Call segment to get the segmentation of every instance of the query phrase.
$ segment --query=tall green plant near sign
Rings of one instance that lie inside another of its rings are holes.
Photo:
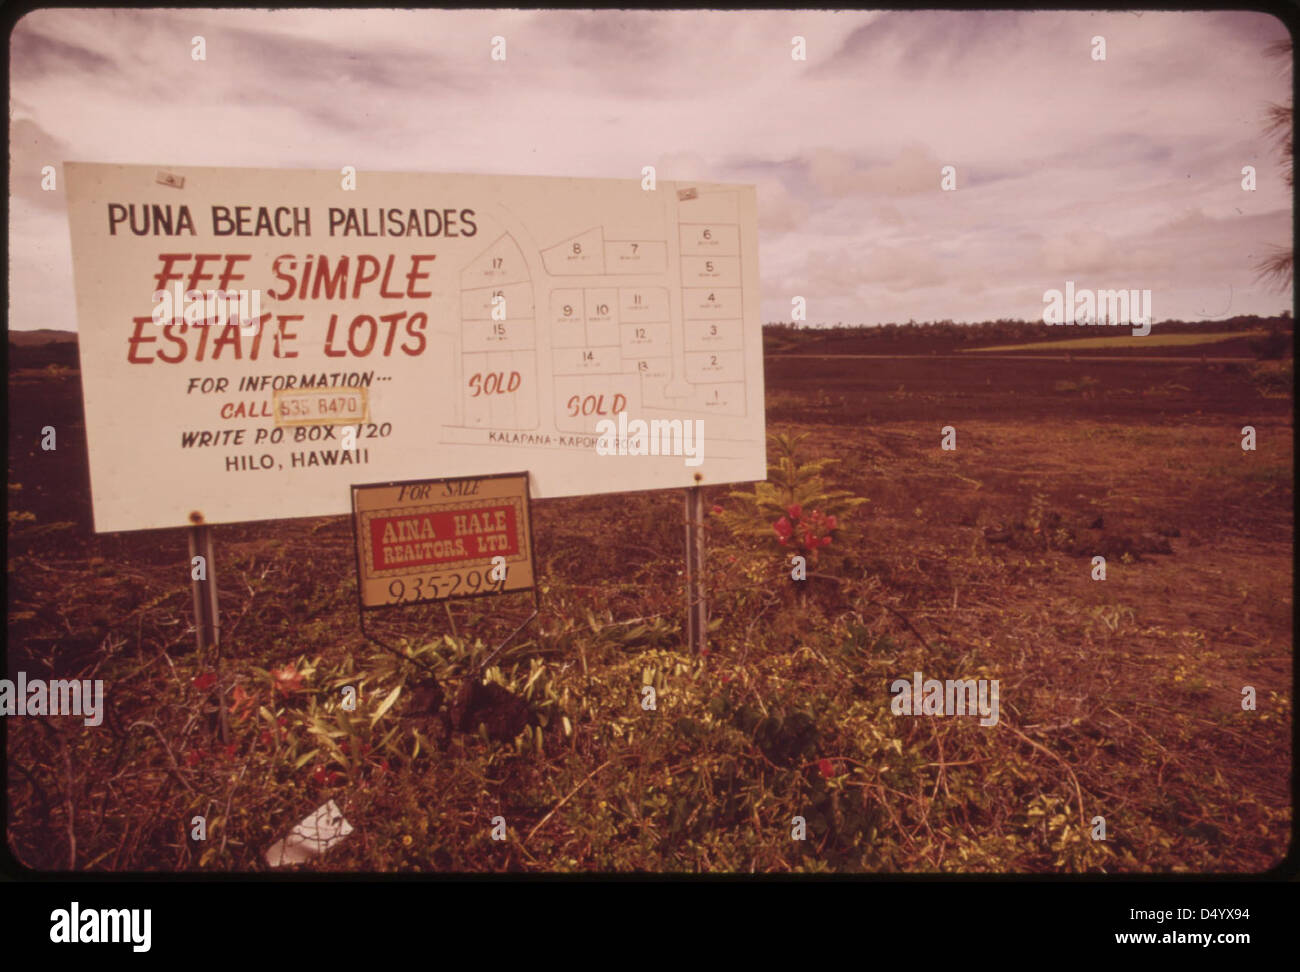
[[[769,436],[777,460],[768,466],[768,479],[755,485],[753,491],[733,490],[728,495],[736,503],[729,509],[714,507],[714,517],[737,538],[749,538],[782,554],[801,554],[813,563],[821,554],[841,554],[852,512],[869,501],[844,490],[832,488],[822,474],[839,461],[830,457],[801,461],[797,453],[807,434]]]

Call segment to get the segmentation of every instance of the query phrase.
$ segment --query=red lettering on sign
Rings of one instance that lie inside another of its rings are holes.
[[[512,506],[486,506],[453,511],[440,511],[376,517],[369,521],[372,557],[375,570],[413,569],[476,558],[485,558],[499,555],[508,557],[519,553],[519,542],[517,510]]]
[[[482,394],[508,394],[517,391],[521,384],[523,378],[518,371],[511,371],[508,376],[505,372],[486,373],[475,373],[469,380],[468,385],[473,391],[470,398],[478,397]]]

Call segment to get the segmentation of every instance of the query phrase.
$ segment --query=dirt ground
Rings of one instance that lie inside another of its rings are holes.
[[[873,778],[881,809],[826,867],[854,870],[996,870],[1261,871],[1279,862],[1290,842],[1294,518],[1293,394],[1263,393],[1252,364],[779,359],[767,362],[769,431],[809,433],[807,455],[835,457],[833,484],[867,498],[844,570],[893,611],[874,624],[871,657],[850,663],[837,656],[845,632],[866,623],[865,602],[827,602],[819,619],[786,644],[778,624],[760,645],[740,632],[739,602],[718,594],[712,613],[724,616],[713,664],[759,685],[803,678],[829,692],[831,669],[784,672],[775,655],[807,651],[840,665],[872,693],[917,657],[934,669],[977,665],[1002,680],[1003,723],[994,742],[964,742],[956,732],[907,729],[916,789],[891,798],[888,775]],[[68,678],[74,672],[113,671],[116,736],[73,750],[77,771],[64,772],[71,738],[11,719],[8,737],[9,849],[34,868],[163,869],[209,866],[256,870],[255,845],[308,812],[321,792],[292,781],[312,765],[241,782],[249,820],[231,818],[219,856],[202,858],[154,820],[150,801],[172,799],[187,814],[202,783],[176,764],[206,730],[184,722],[200,660],[195,658],[189,589],[176,575],[188,556],[184,531],[93,535],[79,379],[15,363],[9,386],[8,671]],[[565,758],[541,755],[506,782],[484,769],[464,791],[501,793],[522,821],[555,843],[477,864],[452,848],[478,839],[412,829],[419,788],[398,765],[373,798],[396,822],[367,832],[364,848],[335,862],[342,869],[806,869],[809,860],[724,837],[680,839],[683,811],[662,807],[664,839],[655,839],[650,803],[605,830],[592,829],[620,804],[586,775],[643,744],[605,741],[597,718]],[[591,610],[613,618],[668,613],[680,604],[681,501],[677,495],[642,493],[534,503],[545,620],[536,645],[562,666],[557,679],[623,665],[627,647],[561,639]],[[336,518],[217,527],[230,664],[245,674],[304,652],[344,659],[358,647],[348,521]],[[1066,857],[1065,818],[1105,816],[1113,858]],[[1022,806],[998,804],[999,760],[1013,773],[1039,773]],[[174,755],[121,742],[132,722],[153,721]],[[850,754],[850,709],[826,712],[819,730]],[[215,771],[206,805],[232,807],[226,777]],[[456,745],[435,757],[444,776],[470,757]],[[57,426],[58,451],[40,450],[40,428]],[[1257,450],[1242,451],[1242,426],[1256,428]],[[1107,556],[1105,581],[1092,579],[1095,552]],[[940,449],[943,427],[955,429],[956,450]],[[1245,686],[1254,687],[1258,708],[1242,710]],[[458,608],[462,628],[487,619]],[[891,842],[889,854],[867,850],[872,840]],[[400,850],[413,831],[421,855]],[[728,488],[715,487],[706,502],[724,502]]]

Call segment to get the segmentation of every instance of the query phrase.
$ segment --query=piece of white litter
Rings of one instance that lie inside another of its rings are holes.
[[[346,837],[353,829],[332,799],[295,826],[288,836],[272,845],[264,857],[271,867],[302,863],[314,856],[323,853]]]

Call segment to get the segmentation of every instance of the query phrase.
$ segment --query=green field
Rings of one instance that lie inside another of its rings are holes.
[[[1039,342],[966,349],[962,351],[972,353],[1035,350],[1079,350],[1121,348],[1133,348],[1135,339],[1147,347],[1189,346],[1221,342],[1233,339],[1263,337],[1267,332],[1260,330],[1249,331],[1172,334],[1151,334],[1138,339],[1128,330],[1114,337],[1083,338],[1049,342]]]

